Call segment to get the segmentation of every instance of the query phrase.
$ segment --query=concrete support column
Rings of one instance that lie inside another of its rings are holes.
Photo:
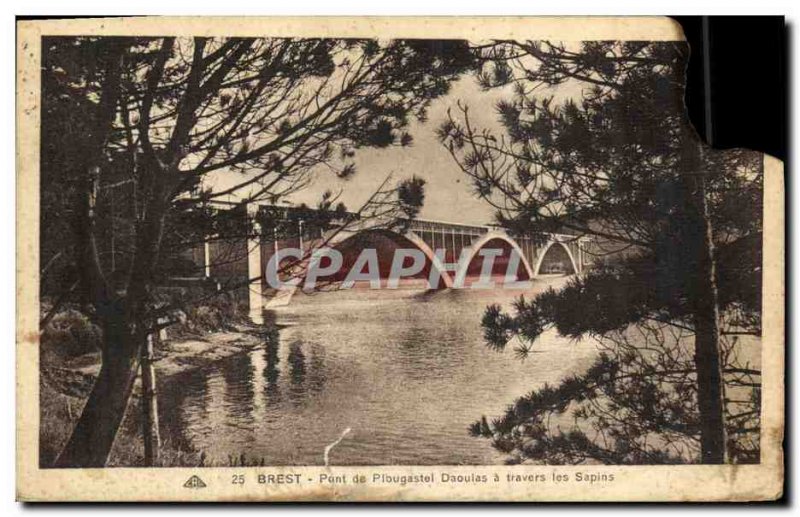
[[[210,242],[206,239],[203,244],[204,256],[204,275],[207,279],[211,277],[211,261]]]
[[[300,220],[298,224],[299,238],[299,248],[301,252],[301,254],[305,254],[304,242],[303,235],[303,231],[304,221]]]
[[[450,242],[453,246],[453,253],[451,256],[451,260],[452,260],[454,264],[458,262],[458,253],[456,250],[456,232],[454,228],[450,228]]]
[[[261,232],[260,226],[255,221],[255,217],[258,211],[258,205],[252,204],[247,204],[247,215],[249,220],[253,221],[253,233],[249,235],[247,240],[248,260],[248,279],[249,317],[252,322],[258,324],[264,324],[263,314],[264,302],[262,287]]]

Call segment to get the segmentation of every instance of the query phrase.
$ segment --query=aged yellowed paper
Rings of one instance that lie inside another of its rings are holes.
[[[17,62],[17,498],[26,501],[740,501],[777,499],[783,491],[784,367],[784,164],[752,150],[713,150],[701,143],[685,114],[682,95],[688,48],[676,23],[658,17],[310,18],[147,17],[19,22]]]

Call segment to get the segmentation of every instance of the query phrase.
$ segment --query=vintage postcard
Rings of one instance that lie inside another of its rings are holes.
[[[687,117],[683,100],[688,49],[679,26],[667,18],[151,18],[20,21],[17,66],[17,497],[24,501],[748,501],[777,499],[783,492],[784,258],[783,164],[745,148],[721,151],[704,146]]]

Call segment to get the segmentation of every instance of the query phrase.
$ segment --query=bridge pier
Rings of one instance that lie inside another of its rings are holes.
[[[252,220],[253,232],[248,236],[247,243],[248,285],[249,319],[256,324],[263,324],[264,299],[262,285],[262,274],[261,229],[255,218],[258,211],[258,205],[252,204],[247,204],[247,217]]]

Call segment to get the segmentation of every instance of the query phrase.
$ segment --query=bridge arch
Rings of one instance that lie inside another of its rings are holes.
[[[370,235],[379,235],[387,238],[394,242],[398,248],[416,248],[423,252],[427,260],[426,265],[422,273],[428,280],[431,268],[435,268],[439,273],[439,284],[434,289],[452,288],[453,284],[452,278],[433,251],[422,238],[413,232],[409,231],[402,234],[394,231],[383,229],[368,229],[355,232],[339,233],[331,237],[326,235],[318,242],[326,242],[329,247],[338,249],[357,239]],[[300,279],[300,285],[286,286],[275,293],[273,297],[266,302],[263,308],[270,309],[288,305],[298,289],[302,289],[305,278],[304,274]],[[350,268],[342,267],[344,273],[341,278],[335,278],[336,281],[343,281]],[[359,251],[365,247],[361,247]]]
[[[579,271],[578,265],[572,252],[569,247],[563,241],[556,239],[548,242],[543,249],[539,252],[534,272],[537,277],[540,273],[540,272],[544,259],[553,246],[558,245],[563,249],[570,261],[573,270],[573,274],[577,274]]]
[[[535,275],[532,268],[519,244],[505,232],[491,231],[482,236],[470,246],[468,258],[464,261],[459,263],[459,267],[455,279],[455,285],[463,285],[473,261],[480,251],[489,243],[494,240],[498,240],[509,246],[520,258],[520,263],[529,279],[533,279]]]
[[[445,288],[451,288],[453,284],[452,278],[433,250],[430,247],[421,237],[412,231],[408,231],[402,236],[425,254],[427,260],[429,260],[432,268],[436,268],[439,273],[440,278],[440,282],[443,282]]]
[[[411,231],[402,233],[386,229],[366,229],[354,233],[344,234],[339,234],[329,241],[329,246],[340,251],[347,251],[347,246],[356,243],[354,250],[360,251],[368,246],[359,246],[358,240],[370,241],[374,244],[380,244],[379,239],[386,239],[392,242],[395,246],[391,251],[391,257],[384,257],[389,260],[381,262],[380,249],[378,249],[379,255],[379,265],[381,269],[381,278],[388,278],[388,270],[383,272],[384,266],[390,266],[394,256],[394,249],[417,249],[423,253],[426,259],[426,263],[423,271],[415,276],[419,278],[430,278],[431,269],[435,269],[439,275],[439,284],[431,287],[435,289],[449,288],[453,286],[452,279],[444,266],[427,243],[418,235]],[[348,257],[345,257],[345,265],[342,269],[342,279],[350,271],[347,263]]]

